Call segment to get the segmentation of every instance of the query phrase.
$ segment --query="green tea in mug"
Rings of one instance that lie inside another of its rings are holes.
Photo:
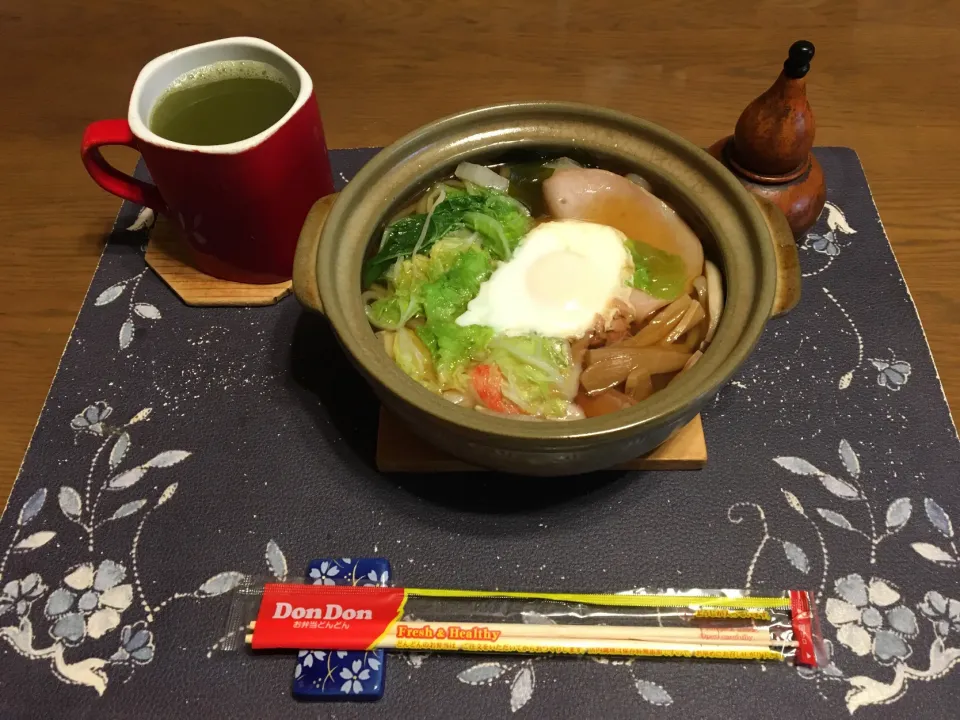
[[[215,145],[231,143],[251,137],[265,130],[281,119],[294,104],[296,95],[286,76],[271,65],[256,61],[236,60],[219,62],[193,70],[176,79],[157,100],[149,119],[150,129],[158,135],[172,141],[195,145]]]

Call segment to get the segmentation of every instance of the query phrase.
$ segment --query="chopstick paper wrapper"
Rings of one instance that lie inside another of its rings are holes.
[[[679,594],[675,591],[638,594],[595,594],[539,593],[372,587],[312,586],[291,583],[243,584],[235,592],[229,620],[231,628],[244,627],[247,633],[227,650],[247,645],[254,650],[329,647],[350,650],[440,651],[463,652],[705,658],[718,659],[792,660],[813,667],[824,652],[817,619],[807,591],[790,591],[779,597],[754,597],[740,591],[725,590],[710,594]]]

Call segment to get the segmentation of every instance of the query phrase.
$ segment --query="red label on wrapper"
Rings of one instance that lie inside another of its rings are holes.
[[[806,591],[790,591],[790,595],[794,638],[798,642],[796,660],[798,664],[816,667],[817,663],[812,632],[811,614],[809,595]]]
[[[253,649],[281,648],[296,649],[306,647],[337,648],[343,650],[367,650],[399,618],[405,602],[406,594],[402,588],[370,587],[311,586],[272,583],[265,585],[251,644]]]

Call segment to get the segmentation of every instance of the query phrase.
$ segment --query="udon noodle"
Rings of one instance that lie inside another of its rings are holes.
[[[696,363],[713,338],[723,311],[723,282],[718,268],[704,257],[701,242],[670,206],[655,196],[645,178],[584,167],[567,158],[487,167],[463,162],[452,176],[435,184],[391,218],[364,269],[362,302],[387,354],[414,380],[458,406],[520,419],[574,419],[599,416],[633,406],[661,390]]]

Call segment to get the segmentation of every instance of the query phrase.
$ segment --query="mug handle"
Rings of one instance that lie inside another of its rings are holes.
[[[95,182],[106,191],[137,204],[145,206],[162,213],[166,212],[166,204],[156,186],[134,178],[120,171],[109,164],[102,155],[99,147],[111,145],[122,145],[138,150],[137,141],[131,130],[128,122],[125,118],[96,121],[87,127],[84,133],[81,146],[81,157],[85,168]]]

